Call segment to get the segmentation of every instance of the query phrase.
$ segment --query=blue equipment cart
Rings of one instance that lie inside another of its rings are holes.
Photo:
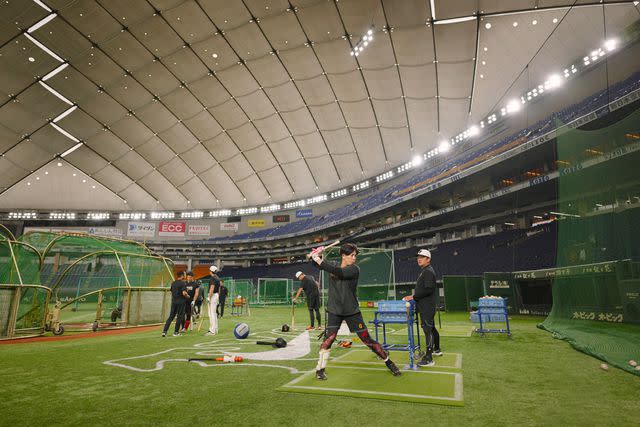
[[[389,351],[396,350],[409,352],[409,369],[417,369],[416,363],[420,356],[420,345],[419,322],[414,301],[408,301],[410,306],[406,306],[407,301],[387,300],[389,301],[379,301],[377,310],[374,314],[374,320],[369,323],[374,323],[375,329],[375,339],[379,342],[379,336],[378,327],[382,327],[383,338],[382,345],[384,349]],[[408,341],[406,344],[391,344],[387,343],[386,324],[401,324],[406,325]],[[415,330],[418,333],[414,335],[414,322],[415,324]],[[417,340],[414,338],[417,335]]]
[[[507,298],[500,297],[496,298],[483,297],[478,300],[478,311],[471,314],[471,320],[480,324],[480,326],[474,330],[482,336],[486,333],[506,333],[510,339],[511,335],[508,314],[508,307]],[[488,323],[492,323],[495,322],[505,322],[505,328],[491,328],[486,325]]]

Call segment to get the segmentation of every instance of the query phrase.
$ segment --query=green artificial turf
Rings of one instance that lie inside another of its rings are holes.
[[[336,357],[332,362],[333,363],[357,366],[375,366],[379,367],[384,366],[382,361],[378,359],[376,355],[367,348],[363,346],[363,348],[355,349],[341,356]],[[458,353],[446,353],[439,357],[434,356],[435,366],[422,368],[427,370],[438,369],[455,369],[460,370],[462,366],[462,355]],[[405,364],[408,366],[408,353],[401,351],[392,351],[390,356],[392,360],[399,362],[397,364],[402,370]]]
[[[219,337],[207,337],[193,333],[187,336],[160,338],[160,330],[65,341],[0,345],[0,425],[22,426],[61,425],[226,425],[258,426],[395,425],[435,424],[440,425],[637,425],[637,404],[640,388],[640,378],[614,368],[604,371],[599,368],[600,361],[572,349],[568,344],[535,327],[543,318],[515,316],[511,323],[513,336],[510,340],[503,334],[465,337],[442,337],[442,348],[445,353],[463,354],[464,395],[465,407],[459,407],[331,396],[278,392],[277,388],[315,368],[319,343],[313,330],[310,354],[296,361],[277,361],[252,364],[245,363],[204,366],[182,361],[166,362],[160,370],[141,372],[105,364],[105,361],[143,356],[140,366],[149,366],[149,355],[178,348],[179,359],[198,350],[194,346],[224,340],[221,345],[254,352],[271,350],[254,344],[256,337],[275,337],[271,330],[291,321],[291,308],[252,308],[252,317],[221,319]],[[252,329],[250,338],[240,343],[233,339],[232,328],[239,321],[246,321]],[[443,313],[442,324],[466,322],[469,313]],[[305,310],[296,310],[296,325],[304,325],[308,318]],[[333,346],[332,357],[339,357],[350,351]],[[290,341],[297,333],[283,335]],[[372,319],[371,311],[365,311],[365,318]],[[400,366],[402,357],[393,355]]]
[[[462,405],[462,375],[458,372],[440,372],[432,370],[406,371],[399,377],[393,377],[386,367],[338,366],[334,365],[328,373],[328,380],[318,382],[313,371],[305,374],[279,388],[280,391],[290,392],[377,399],[407,402],[426,403],[458,406]]]

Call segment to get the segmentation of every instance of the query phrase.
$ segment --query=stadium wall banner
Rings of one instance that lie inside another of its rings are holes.
[[[210,236],[210,225],[191,225],[191,223],[188,227],[188,235],[195,236]]]
[[[177,237],[185,235],[186,227],[186,222],[159,222],[159,229],[158,236],[175,236]]]
[[[136,237],[155,237],[156,223],[139,222],[129,222],[128,225],[127,236]]]
[[[227,217],[227,223],[237,223],[241,222],[241,216],[229,216],[231,217]]]
[[[121,229],[117,228],[105,227],[92,227],[87,230],[88,234],[109,237],[122,237],[124,233]]]
[[[313,210],[311,209],[301,209],[296,211],[296,218],[303,218],[312,217],[313,215]]]
[[[238,227],[238,223],[221,223],[220,226],[220,231],[238,231],[239,225]]]
[[[266,225],[266,220],[264,219],[250,219],[252,220],[248,220],[248,227],[256,228],[259,227],[265,227]]]
[[[284,215],[276,215],[272,216],[272,222],[275,223],[286,223],[290,222],[290,215],[286,214]]]

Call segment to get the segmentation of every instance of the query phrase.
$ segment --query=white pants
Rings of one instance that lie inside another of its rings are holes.
[[[216,334],[218,333],[218,320],[216,312],[216,308],[219,300],[219,294],[215,292],[209,302],[208,308],[208,312],[210,323],[209,333]]]

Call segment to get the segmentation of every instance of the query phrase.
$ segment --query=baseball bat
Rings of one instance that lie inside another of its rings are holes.
[[[342,238],[326,246],[314,249],[311,253],[306,255],[307,259],[311,258],[311,256],[317,253],[321,253],[327,249],[333,247],[342,243],[346,243],[350,240],[365,232],[367,228],[362,227]]]
[[[219,361],[227,363],[231,363],[242,362],[243,358],[240,356],[230,356],[226,355],[223,357],[219,357],[197,358],[188,358],[188,362],[195,361]]]

